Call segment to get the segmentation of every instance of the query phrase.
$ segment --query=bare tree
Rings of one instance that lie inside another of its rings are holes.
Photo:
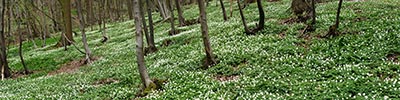
[[[61,39],[62,38],[60,42],[59,41],[59,46],[61,46],[60,43],[65,46],[67,45],[71,45],[74,41],[72,32],[72,28],[71,13],[71,1],[69,0],[60,0],[60,1],[62,5],[63,12],[64,26],[65,28],[64,29],[65,33],[64,31],[65,39],[62,35]]]
[[[81,2],[82,1],[77,1],[78,15],[80,23],[80,27],[82,36],[82,41],[84,45],[86,58],[85,59],[86,63],[89,64],[91,63],[91,52],[88,45],[86,36],[85,31],[85,22],[82,11]]]
[[[245,16],[244,15],[240,4],[240,0],[237,0],[239,10],[242,22],[246,33],[250,33],[250,31],[247,25]]]
[[[223,0],[219,0],[220,2],[223,15],[224,22],[225,21],[229,20],[228,19],[226,13],[226,11],[224,5]]]
[[[200,14],[201,31],[202,33],[203,43],[205,47],[205,51],[206,55],[205,61],[203,65],[204,68],[207,68],[217,63],[217,62],[213,53],[210,42],[208,34],[208,30],[207,19],[206,13],[204,0],[197,0],[198,6],[199,6]]]
[[[23,30],[21,28],[21,23],[22,19],[20,14],[19,11],[18,7],[15,8],[16,16],[14,16],[18,19],[16,21],[17,25],[17,29],[19,34],[18,41],[19,39],[19,54],[21,62],[21,63],[23,66],[24,70],[24,74],[28,74],[30,73],[28,69],[26,64],[25,63],[23,56],[22,45],[23,44],[22,35],[23,35],[21,31],[19,30]]]
[[[136,54],[138,67],[142,82],[143,82],[144,87],[148,87],[152,84],[154,84],[150,78],[147,71],[145,63],[144,55],[143,50],[143,37],[142,28],[143,24],[141,15],[140,10],[141,12],[140,7],[139,0],[133,0],[134,17],[136,33]]]
[[[185,20],[183,16],[183,9],[182,11],[181,6],[179,0],[175,0],[175,5],[177,9],[178,13],[179,26],[185,26]]]
[[[147,10],[149,25],[149,31],[148,46],[149,46],[147,50],[148,50],[148,54],[149,53],[157,51],[157,49],[155,45],[154,38],[154,31],[153,22],[152,13],[151,6],[149,0],[146,0]]]
[[[334,25],[330,26],[328,34],[327,33],[326,37],[329,36],[335,36],[339,35],[339,31],[338,33],[337,28],[339,28],[340,21],[338,20],[340,20],[340,16],[341,8],[343,0],[340,0],[338,6],[336,17],[336,20]]]
[[[170,31],[170,35],[174,35],[178,33],[176,32],[175,27],[174,18],[173,7],[173,3],[168,1],[170,1],[171,0],[166,0],[169,2],[169,8],[168,6],[170,13],[170,21],[169,19],[170,23],[171,30]]]

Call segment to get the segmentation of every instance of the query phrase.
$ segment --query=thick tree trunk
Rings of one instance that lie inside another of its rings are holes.
[[[240,13],[240,14],[244,28],[246,33],[250,33],[250,31],[247,25],[245,17],[241,8],[240,1],[241,0],[237,0],[238,6]]]
[[[204,0],[196,0],[199,2],[197,2],[199,7],[200,13],[200,18],[201,28],[203,43],[205,47],[206,59],[205,59],[207,63],[203,64],[206,65],[203,67],[209,67],[217,63],[211,47],[211,46],[208,34],[208,30],[207,19],[205,7]]]
[[[152,13],[151,6],[149,0],[146,0],[147,10],[149,25],[149,36],[148,41],[149,39],[149,45],[148,43],[149,47],[149,52],[153,52],[157,51],[157,49],[155,45],[154,36],[154,29],[153,24]]]
[[[5,0],[0,0],[0,51],[1,49],[0,55],[1,61],[0,59],[1,73],[1,79],[8,78],[11,76],[10,70],[8,64],[7,60],[6,47],[5,39],[4,28],[4,16],[5,4]]]
[[[185,20],[183,16],[183,10],[181,8],[179,0],[175,0],[175,5],[177,9],[178,13],[179,26],[185,26]]]
[[[69,0],[61,0],[61,1],[63,12],[64,28],[65,26],[64,30],[65,30],[64,34],[66,38],[67,39],[60,39],[64,41],[60,41],[66,43],[62,45],[69,45],[73,44],[70,42],[74,42],[72,31],[72,27],[71,14],[71,4],[70,6],[71,1]],[[61,38],[63,38],[62,36]]]
[[[85,53],[86,57],[85,60],[87,64],[91,64],[91,52],[88,45],[86,36],[85,31],[85,22],[83,16],[82,10],[81,3],[80,1],[77,1],[78,15],[80,22],[80,27],[82,34],[81,32],[82,36],[82,41],[85,49]]]
[[[149,76],[146,68],[144,56],[143,49],[143,36],[142,29],[143,23],[141,19],[142,19],[141,17],[139,0],[133,0],[134,16],[135,23],[136,35],[136,54],[138,67],[142,82],[145,87],[149,87],[151,85],[149,84],[154,84],[151,80]]]
[[[223,15],[224,22],[225,21],[229,20],[228,19],[227,14],[226,16],[226,11],[224,5],[223,0],[219,0],[220,2]]]

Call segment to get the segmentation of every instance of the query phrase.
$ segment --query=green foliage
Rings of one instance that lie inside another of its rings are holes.
[[[264,30],[253,36],[245,36],[238,12],[234,12],[233,16],[227,22],[223,21],[220,8],[213,3],[207,8],[211,45],[220,62],[216,65],[206,70],[201,70],[201,61],[205,55],[200,32],[200,24],[178,28],[182,30],[181,34],[168,37],[169,23],[160,23],[155,26],[155,38],[159,51],[146,56],[146,63],[151,77],[161,79],[168,79],[162,90],[152,91],[142,99],[261,99],[277,99],[369,99],[400,98],[400,84],[399,80],[400,70],[399,63],[387,61],[386,55],[400,51],[400,26],[399,12],[394,10],[399,8],[400,2],[396,0],[369,0],[365,2],[344,2],[340,31],[345,34],[337,37],[322,39],[316,36],[325,34],[334,21],[337,2],[319,3],[317,10],[317,30],[311,34],[313,38],[309,40],[297,37],[305,25],[300,23],[290,24],[280,24],[282,20],[292,17],[290,13],[286,11],[289,6],[290,0],[283,0],[279,2],[263,2],[266,13],[266,26]],[[59,36],[47,40],[48,47],[34,49],[31,42],[24,42],[24,55],[29,68],[40,72],[29,76],[16,79],[11,79],[0,82],[0,99],[132,99],[140,89],[141,83],[137,67],[134,49],[135,45],[133,21],[118,23],[111,23],[106,26],[110,41],[104,44],[100,43],[102,34],[97,30],[88,32],[89,45],[95,55],[102,58],[92,64],[81,68],[75,73],[47,76],[47,73],[58,69],[65,63],[85,57],[71,47],[68,51],[63,51],[63,48],[49,48],[59,40]],[[244,10],[249,26],[254,27],[258,21],[257,4],[251,4]],[[11,46],[8,53],[10,65],[13,71],[23,70],[17,55],[18,50],[17,46]],[[198,10],[197,5],[185,6],[184,15],[186,19],[194,19],[198,17]],[[214,79],[215,75],[237,75],[240,79],[221,82]],[[94,85],[95,82],[107,78],[118,80],[114,83]],[[175,43],[167,47],[161,47],[162,41],[167,39],[171,40]],[[155,21],[161,20],[160,16],[155,16]],[[81,37],[75,36],[76,41],[80,41]],[[76,42],[81,48],[83,43]],[[279,35],[285,33],[284,38]],[[40,44],[39,40],[35,41]]]

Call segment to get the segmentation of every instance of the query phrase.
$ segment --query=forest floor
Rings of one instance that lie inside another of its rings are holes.
[[[330,25],[334,24],[337,2],[322,3],[317,5],[317,29],[307,38],[299,38],[301,30],[307,25],[302,23],[282,24],[286,19],[295,17],[288,12],[290,0],[284,0],[277,2],[263,2],[266,13],[265,29],[255,35],[245,35],[241,22],[238,10],[234,10],[233,16],[227,21],[223,21],[220,7],[213,2],[207,8],[210,37],[213,50],[220,62],[215,66],[205,70],[201,69],[201,60],[205,55],[202,42],[199,24],[179,28],[180,34],[172,36],[168,36],[169,23],[160,23],[155,26],[155,35],[158,51],[145,57],[150,77],[168,80],[162,90],[155,91],[140,99],[170,99],[183,98],[192,99],[196,98],[203,99],[261,99],[265,98],[278,99],[325,99],[340,98],[347,99],[356,98],[360,99],[381,98],[400,98],[400,66],[398,60],[400,52],[400,10],[400,0],[367,0],[363,2],[354,2],[346,1],[343,5],[340,30],[343,34],[339,36],[330,38],[319,38],[319,36],[326,34]],[[59,40],[59,35],[54,36],[46,41],[49,46],[34,48],[32,42],[25,42],[23,46],[25,61],[30,70],[35,73],[26,76],[0,81],[0,99],[126,99],[135,98],[135,94],[139,91],[141,83],[135,58],[134,21],[130,21],[111,23],[107,24],[107,33],[110,38],[107,43],[101,43],[102,35],[98,29],[87,32],[90,47],[94,55],[100,58],[92,64],[79,67],[67,73],[61,73],[57,72],[61,67],[74,61],[78,61],[85,57],[71,46],[66,52],[63,48],[51,48]],[[15,74],[23,69],[18,56],[18,45],[9,47],[8,60],[12,70]],[[258,19],[258,14],[256,4],[252,4],[243,10],[251,27],[255,27]],[[184,15],[187,20],[196,19],[199,11],[196,5],[185,7]],[[78,47],[82,47],[81,38],[79,34],[74,38]],[[167,40],[171,43],[168,47],[162,44]],[[35,40],[37,44],[41,44],[41,40]],[[155,20],[162,20],[157,15]],[[225,2],[227,9],[229,3]]]

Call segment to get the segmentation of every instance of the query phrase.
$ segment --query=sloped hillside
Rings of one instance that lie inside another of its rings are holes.
[[[146,56],[146,63],[151,77],[168,80],[162,90],[156,91],[141,99],[220,99],[263,99],[267,98],[274,99],[325,99],[340,98],[345,99],[400,98],[400,67],[398,58],[400,54],[400,0],[366,0],[362,2],[345,1],[343,6],[340,31],[344,34],[331,38],[322,38],[318,36],[326,34],[328,29],[334,22],[338,2],[319,3],[317,9],[317,30],[306,38],[300,38],[300,32],[306,25],[301,23],[283,24],[285,20],[294,17],[288,11],[290,0],[282,0],[277,2],[263,2],[266,13],[265,29],[255,35],[245,35],[238,11],[234,11],[233,15],[228,21],[224,22],[220,8],[215,2],[210,3],[207,9],[211,44],[214,52],[218,57],[220,63],[206,70],[201,69],[201,60],[205,56],[201,38],[200,25],[195,25],[178,28],[182,33],[172,36],[168,36],[169,23],[160,23],[155,26],[155,35],[158,52]],[[141,83],[136,63],[135,52],[134,30],[133,21],[128,21],[117,23],[107,24],[107,33],[111,39],[107,42],[101,43],[101,34],[98,30],[88,31],[88,37],[89,45],[93,52],[99,59],[91,65],[80,67],[68,73],[47,74],[58,70],[66,64],[85,57],[71,46],[66,52],[63,48],[54,48],[50,46],[35,49],[30,41],[24,43],[24,54],[28,67],[36,73],[18,78],[5,80],[0,82],[0,99],[128,99],[135,98],[135,94],[139,91]],[[22,70],[18,55],[18,46],[10,46],[8,59],[13,72]],[[258,21],[258,14],[256,4],[252,4],[244,10],[246,18],[253,28]],[[186,19],[196,19],[199,11],[197,5],[185,6],[184,15]],[[55,36],[46,42],[55,44],[60,36]],[[172,44],[165,46],[163,42],[168,40]],[[75,36],[76,41],[81,41],[81,36]],[[82,42],[77,42],[77,47],[82,47]],[[161,20],[158,15],[154,20]],[[225,2],[227,8],[229,3]]]

